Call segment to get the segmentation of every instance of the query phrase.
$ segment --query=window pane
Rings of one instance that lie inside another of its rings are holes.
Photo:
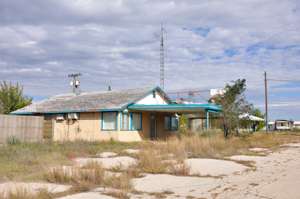
[[[170,125],[171,127],[170,122],[170,117],[169,116],[165,116],[164,119],[164,129],[166,130],[170,130]]]
[[[132,122],[131,120],[132,124],[132,130],[141,130],[141,114],[139,113],[132,113]]]
[[[103,123],[102,121],[103,126],[102,129],[105,130],[115,130],[116,128],[116,118],[117,114],[114,112],[104,112],[103,115],[103,119],[102,117]]]
[[[178,119],[175,117],[171,117],[171,130],[178,130]]]
[[[129,114],[127,113],[122,113],[122,125],[121,123],[122,127],[122,130],[129,130]]]

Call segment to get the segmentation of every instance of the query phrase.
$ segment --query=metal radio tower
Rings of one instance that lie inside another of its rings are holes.
[[[164,29],[162,24],[161,26],[161,30],[160,45],[160,86],[163,90],[164,88],[164,60],[165,62],[164,57]]]

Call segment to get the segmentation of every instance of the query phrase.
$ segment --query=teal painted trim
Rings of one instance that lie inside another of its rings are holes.
[[[101,112],[101,121],[100,119],[101,125],[101,132],[103,129],[103,112]]]
[[[120,113],[120,119],[119,117],[120,121],[120,132],[122,130],[123,126],[123,113],[122,112],[118,112]]]
[[[24,112],[22,113],[9,113],[9,115],[33,115],[38,113],[27,112]]]
[[[43,114],[55,114],[72,113],[81,113],[98,112],[114,112],[122,110],[118,108],[115,109],[107,109],[91,110],[67,110],[57,111],[41,112],[23,112],[17,113],[19,112],[14,113],[10,113],[10,114],[15,115],[26,115]]]
[[[206,129],[209,129],[209,111],[206,111]]]
[[[118,112],[123,110],[120,108],[116,108],[114,109],[100,109],[97,111],[104,112]],[[88,112],[95,112],[93,111],[85,111]]]
[[[142,118],[143,116],[141,112],[140,115],[140,129],[138,130],[142,130],[143,128],[142,122]]]
[[[133,130],[133,124],[132,126],[133,120],[133,113],[130,113],[129,116],[129,128],[132,132]]]
[[[221,111],[221,107],[217,105],[213,104],[168,104],[166,105],[130,105],[128,108],[128,109],[133,110],[175,110],[173,111],[180,110],[198,110],[196,109],[205,110],[220,112]]]
[[[222,111],[209,110],[207,110],[207,112],[216,113],[220,113]]]
[[[116,116],[115,121],[116,122],[115,124],[115,128],[118,132],[119,129],[118,128],[118,116],[119,116],[118,112],[116,112]]]

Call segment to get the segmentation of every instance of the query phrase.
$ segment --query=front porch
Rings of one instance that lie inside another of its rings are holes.
[[[188,122],[187,124],[190,129],[195,130],[201,130],[195,127],[200,125],[202,130],[208,129],[212,127],[212,119],[215,119],[217,114],[222,110],[219,106],[211,104],[176,104],[154,105],[138,105],[136,104],[128,106],[126,111],[134,113],[141,113],[142,118],[140,135],[141,134],[143,138],[158,139],[163,139],[169,136],[176,135],[179,129],[179,118],[183,115],[187,116]],[[198,125],[196,121],[196,120],[198,118]]]

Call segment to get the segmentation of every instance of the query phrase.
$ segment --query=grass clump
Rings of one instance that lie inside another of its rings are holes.
[[[190,168],[184,164],[184,160],[188,158],[211,158],[222,159],[228,156],[244,154],[249,155],[254,154],[248,149],[256,147],[276,149],[282,144],[290,142],[300,141],[300,135],[288,133],[278,133],[274,134],[258,133],[239,136],[235,136],[225,139],[221,133],[214,133],[210,135],[206,134],[191,134],[188,136],[182,135],[178,137],[174,137],[166,140],[167,141],[146,142],[142,145],[142,149],[138,157],[139,161],[139,165],[138,165],[142,172],[149,173],[168,173],[176,175],[182,175],[184,176],[189,175]]]
[[[39,190],[37,193],[33,193],[22,187],[19,187],[14,190],[10,190],[4,193],[0,194],[0,198],[3,199],[54,199],[53,193],[52,195],[48,190],[44,189]]]
[[[88,191],[100,186],[101,187],[105,187],[112,188],[115,190],[117,190],[116,193],[121,194],[121,198],[125,198],[125,194],[126,195],[132,190],[132,186],[130,180],[137,175],[135,169],[134,171],[130,170],[126,171],[121,174],[113,174],[107,175],[106,170],[102,166],[102,165],[96,162],[89,162],[88,164],[82,167],[76,167],[67,169],[65,168],[57,168],[53,169],[45,175],[45,180],[49,182],[54,183],[71,184],[73,188],[69,191],[73,193]]]
[[[189,136],[183,136],[153,143],[146,143],[151,147],[157,149],[161,157],[167,154],[173,154],[177,160],[181,161],[187,158],[195,157],[204,158],[222,158],[226,156],[234,155],[239,154],[249,154],[249,148],[259,147],[264,148],[269,148],[273,149],[277,148],[282,144],[290,142],[300,141],[300,135],[284,133],[277,133],[271,134],[261,133],[249,134],[241,136],[233,136],[227,139],[226,140],[221,133],[210,136],[207,135],[203,136],[196,134]]]
[[[92,187],[95,185],[103,185],[104,183],[105,175],[105,171],[101,164],[94,162],[90,162],[82,168],[78,167],[64,167],[54,168],[49,172],[45,174],[45,180],[52,183],[73,184],[71,185],[82,187]]]
[[[0,146],[0,180],[16,180],[20,181],[33,180],[38,180],[43,179],[44,173],[48,171],[49,167],[53,167],[59,165],[72,165],[72,158],[81,157],[92,156],[104,151],[108,151],[119,152],[125,149],[129,148],[133,148],[137,146],[137,143],[101,142],[91,142],[77,141],[75,142],[70,142],[58,143],[54,142],[40,143],[19,143],[3,145]]]
[[[167,170],[169,163],[165,161],[162,155],[163,154],[160,154],[158,150],[149,148],[148,149],[142,150],[138,155],[139,162],[138,166],[141,170],[142,172],[149,173],[165,173]]]

